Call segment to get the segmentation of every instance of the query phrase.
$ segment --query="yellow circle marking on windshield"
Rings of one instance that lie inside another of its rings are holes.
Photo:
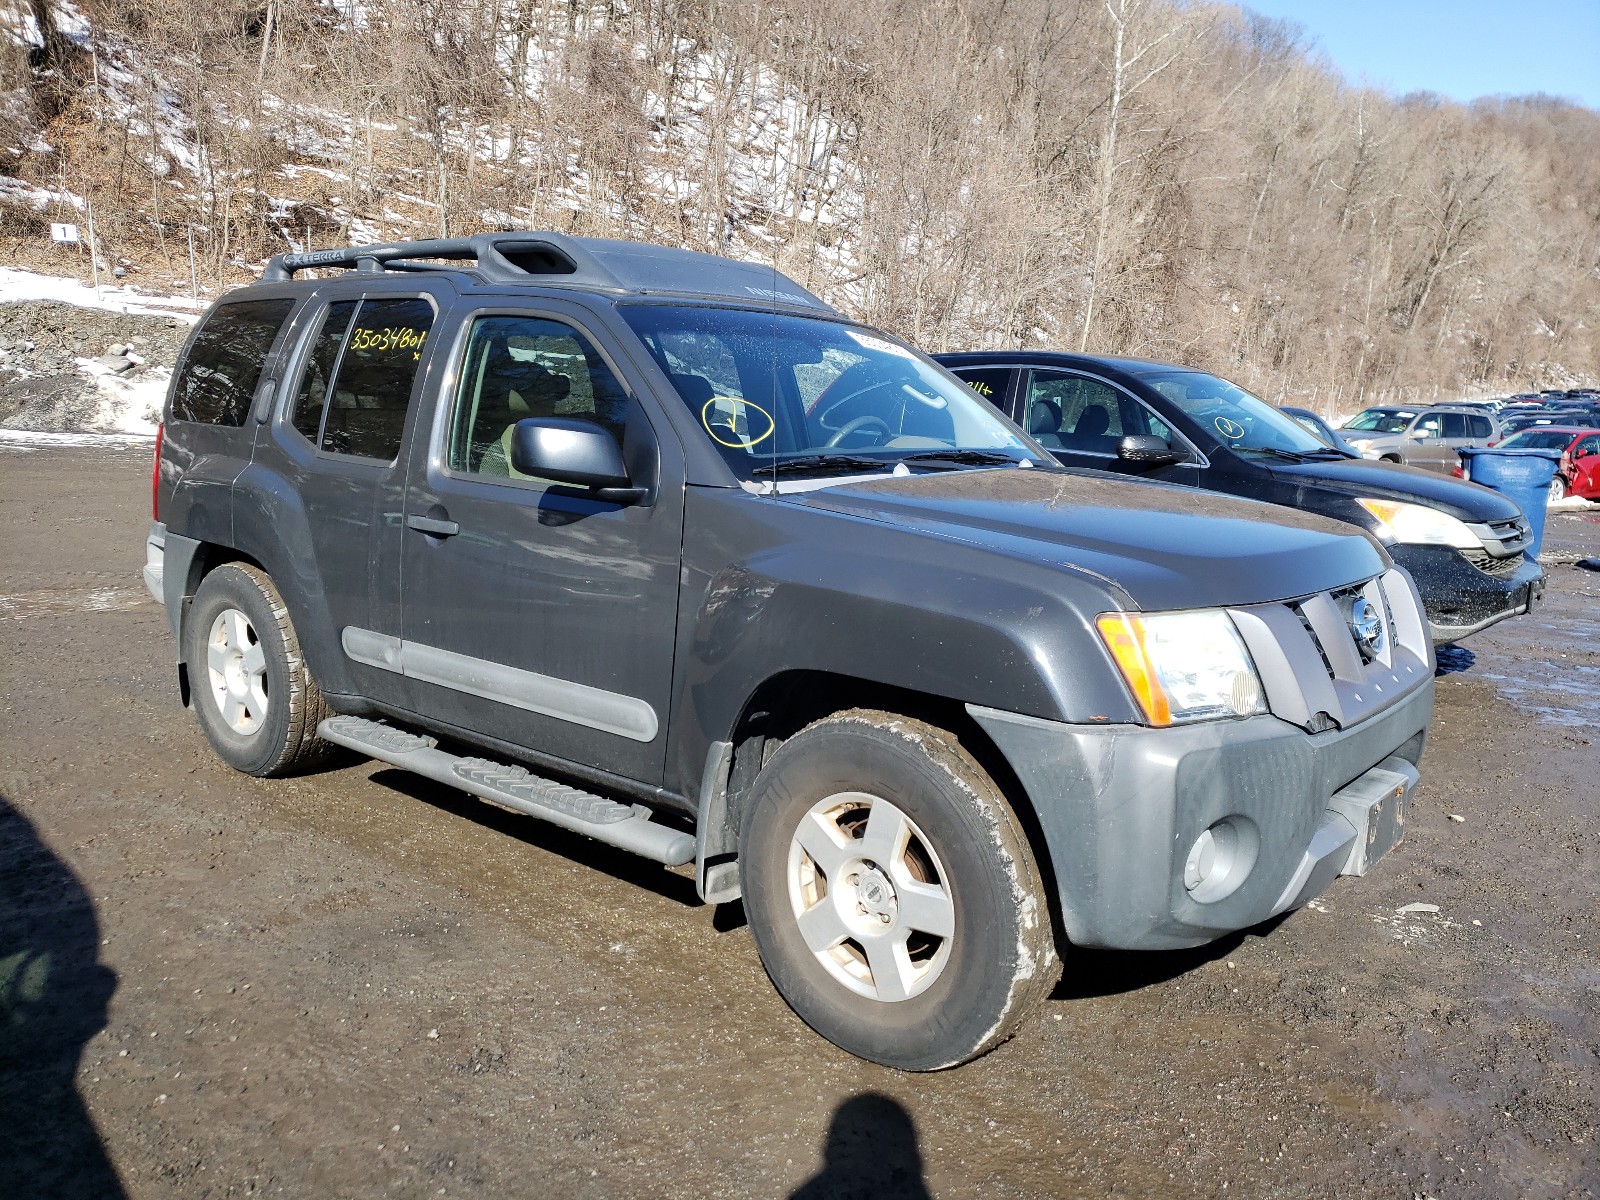
[[[1219,416],[1214,419],[1214,426],[1223,437],[1234,440],[1242,438],[1245,434],[1245,430],[1242,426],[1228,418]]]
[[[712,396],[703,406],[701,414],[702,423],[712,438],[720,444],[735,449],[752,449],[775,432],[775,419],[757,404],[741,398],[724,396]],[[751,410],[768,421],[767,428],[757,436],[738,440],[730,440],[720,435],[712,425],[711,416],[712,406],[720,403]]]

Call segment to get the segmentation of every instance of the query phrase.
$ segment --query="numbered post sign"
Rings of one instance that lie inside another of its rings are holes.
[[[56,243],[78,244],[80,240],[78,227],[74,224],[68,223],[51,223],[51,240]]]

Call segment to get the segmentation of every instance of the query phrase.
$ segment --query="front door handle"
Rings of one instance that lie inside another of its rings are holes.
[[[454,536],[460,532],[459,524],[442,516],[407,515],[407,527],[438,537]]]

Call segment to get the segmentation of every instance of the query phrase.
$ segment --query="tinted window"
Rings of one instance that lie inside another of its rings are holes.
[[[195,336],[180,370],[173,393],[171,419],[238,427],[244,423],[267,357],[278,332],[295,303],[291,298],[230,303],[216,308]]]
[[[397,456],[412,389],[434,313],[428,301],[420,298],[364,300],[346,336],[323,419],[320,447],[328,451],[388,461]]]
[[[975,392],[1004,412],[1006,401],[1006,395],[1012,371],[1007,368],[963,368],[952,371]]]
[[[356,307],[357,301],[340,301],[329,306],[301,376],[292,413],[292,426],[314,444],[318,442],[329,380],[333,377],[346,330]]]
[[[1474,415],[1470,417],[1471,437],[1475,439],[1486,439],[1493,436],[1492,425],[1487,417]]]
[[[1035,371],[1030,374],[1027,396],[1027,428],[1039,442],[1051,448],[1115,456],[1122,436],[1147,433],[1170,441],[1171,433],[1167,426],[1130,396],[1105,382],[1068,372],[1054,371]]]
[[[549,319],[513,316],[479,317],[472,325],[451,420],[447,459],[450,470],[523,479],[510,465],[510,435],[517,421],[531,417],[578,417],[604,426],[621,443],[632,402],[619,381],[585,336],[564,323]]]
[[[1469,438],[1467,415],[1458,413],[1441,413],[1443,424],[1443,437],[1447,439],[1465,439]]]

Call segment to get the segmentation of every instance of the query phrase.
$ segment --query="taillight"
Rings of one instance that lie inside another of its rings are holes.
[[[152,521],[160,521],[159,506],[160,472],[164,435],[164,422],[158,424],[156,436],[152,480]]]

